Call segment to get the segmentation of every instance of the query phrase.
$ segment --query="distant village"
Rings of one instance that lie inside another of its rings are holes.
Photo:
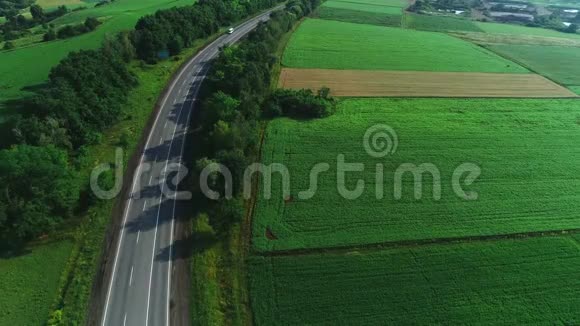
[[[534,27],[541,27],[555,29],[560,31],[573,33],[577,32],[580,21],[580,1],[576,2],[565,2],[561,3],[547,2],[550,0],[539,0],[535,2],[516,0],[418,0],[407,10],[419,13],[433,15],[451,15],[470,18],[479,21],[514,23]]]

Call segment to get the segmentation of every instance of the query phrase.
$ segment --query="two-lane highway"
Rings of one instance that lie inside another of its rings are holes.
[[[171,296],[170,289],[172,273],[172,253],[175,213],[179,208],[180,202],[172,197],[169,190],[175,188],[167,183],[167,169],[181,164],[191,114],[196,105],[196,97],[209,66],[210,60],[217,56],[222,46],[236,42],[256,27],[259,22],[268,20],[271,10],[236,27],[233,34],[224,35],[209,45],[188,62],[173,81],[164,98],[149,135],[131,187],[131,194],[126,203],[124,214],[107,293],[102,319],[102,325],[126,325],[145,326],[169,325]]]

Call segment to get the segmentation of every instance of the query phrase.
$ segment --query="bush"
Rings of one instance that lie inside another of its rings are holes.
[[[44,34],[43,39],[43,41],[46,42],[54,40],[57,38],[56,32],[52,29],[50,29]]]
[[[9,41],[5,42],[5,43],[3,47],[4,50],[10,50],[15,48],[14,44],[12,42]]]
[[[336,101],[329,96],[330,89],[326,88],[322,88],[316,96],[311,90],[300,90],[278,89],[272,94],[267,105],[269,117],[274,117],[280,112],[286,116],[296,118],[322,118],[333,114],[336,108]]]

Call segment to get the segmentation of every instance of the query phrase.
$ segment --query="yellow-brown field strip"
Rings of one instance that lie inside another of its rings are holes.
[[[308,89],[317,90],[324,86],[329,87],[333,96],[344,97],[463,97],[528,98],[569,98],[578,96],[569,90],[537,74],[512,74],[490,73],[452,72],[379,71],[349,70],[297,69],[284,68],[279,79],[279,87],[293,89]]]

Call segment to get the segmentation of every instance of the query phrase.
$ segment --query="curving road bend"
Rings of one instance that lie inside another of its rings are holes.
[[[164,98],[160,109],[149,135],[131,187],[131,194],[126,203],[118,245],[116,249],[111,277],[108,281],[108,287],[101,325],[145,326],[170,325],[171,303],[172,252],[175,215],[179,209],[180,201],[172,199],[167,174],[173,179],[174,175],[166,173],[168,167],[174,166],[182,161],[186,137],[192,111],[196,109],[196,98],[211,61],[218,55],[220,47],[236,42],[256,27],[259,22],[268,20],[271,12],[282,7],[279,6],[247,21],[236,27],[233,34],[223,35],[200,52],[184,66],[172,83]]]

